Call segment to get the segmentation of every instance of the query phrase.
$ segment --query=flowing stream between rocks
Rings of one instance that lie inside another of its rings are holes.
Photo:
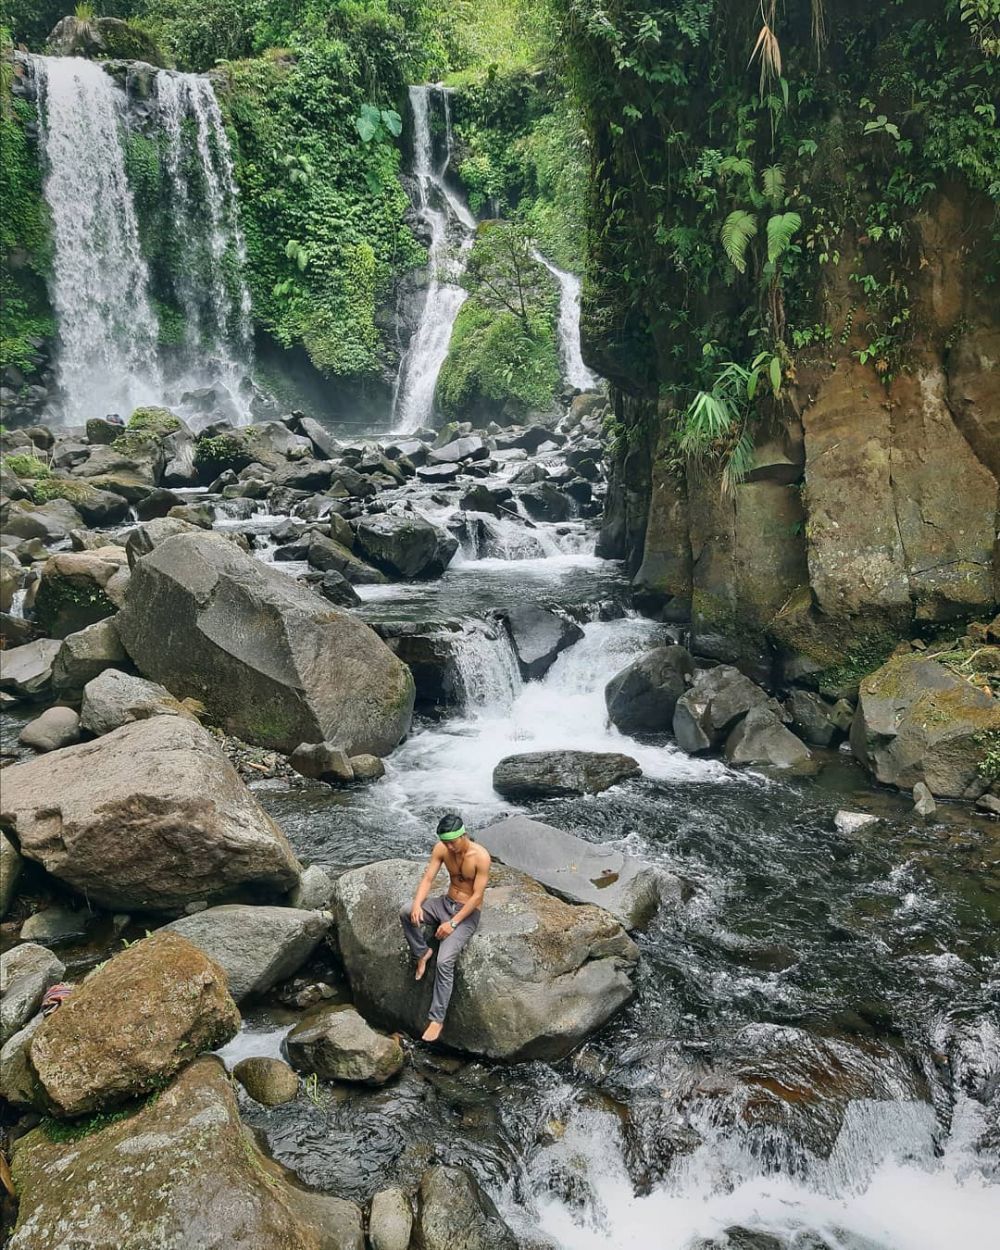
[[[415,1051],[398,1084],[372,1092],[318,1086],[311,1097],[268,1111],[245,1099],[243,1111],[275,1156],[309,1185],[365,1201],[392,1176],[413,1182],[430,1159],[472,1166],[514,1228],[572,1250],[642,1245],[664,1250],[730,1246],[759,1250],[989,1250],[1000,1218],[997,1103],[1000,1052],[996,865],[986,824],[963,811],[952,824],[919,827],[901,797],[875,791],[848,757],[828,752],[816,777],[785,780],[687,756],[665,741],[634,742],[606,724],[605,682],[639,653],[672,637],[671,628],[627,613],[618,566],[595,558],[589,523],[536,524],[515,516],[487,521],[487,555],[464,547],[442,579],[431,582],[361,588],[363,617],[380,627],[413,623],[455,632],[461,703],[450,715],[418,721],[376,785],[356,791],[264,780],[254,788],[304,861],[337,869],[385,857],[425,857],[436,816],[455,806],[473,830],[514,809],[634,853],[681,877],[685,901],[665,907],[642,936],[637,999],[567,1061],[504,1067]],[[513,751],[570,748],[625,751],[639,760],[644,777],[595,797],[517,807],[501,800],[490,783],[494,764]],[[582,623],[584,633],[539,681],[522,681],[505,634],[489,627],[493,611],[526,600],[556,605]],[[251,1054],[278,1055],[292,1016],[262,1006],[248,1012],[242,1033],[221,1052],[229,1063]],[[834,831],[833,815],[843,805],[882,815],[884,826],[849,836]],[[439,525],[462,515],[431,495],[409,486],[405,497]],[[265,535],[277,517],[221,521],[255,533],[260,559],[272,558]]]

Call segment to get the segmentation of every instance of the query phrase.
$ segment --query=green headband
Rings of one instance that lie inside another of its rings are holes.
[[[444,842],[450,842],[456,840],[467,833],[463,824],[456,830],[440,833],[438,835],[439,839]]]

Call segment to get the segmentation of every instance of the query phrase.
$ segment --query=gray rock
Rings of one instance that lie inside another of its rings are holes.
[[[80,716],[76,711],[67,707],[57,706],[48,709],[24,727],[19,736],[19,742],[40,752],[55,750],[78,741],[80,736]]]
[[[583,631],[577,624],[550,610],[528,603],[511,609],[505,613],[504,620],[511,638],[522,676],[525,680],[541,678],[547,672],[561,652],[584,636]]]
[[[641,656],[613,677],[605,688],[605,699],[610,722],[624,734],[670,732],[677,700],[686,692],[688,683],[694,672],[694,666],[689,652],[683,646],[663,646]]]
[[[26,539],[39,538],[48,544],[68,537],[71,530],[83,528],[83,517],[68,501],[56,499],[42,505],[34,505],[25,500],[12,502],[4,523],[4,532],[8,535]]]
[[[310,440],[315,456],[321,459],[334,459],[340,453],[340,444],[317,420],[301,415],[298,420],[298,427],[302,435]]]
[[[807,743],[820,746],[829,746],[836,734],[838,727],[833,718],[833,707],[820,695],[811,691],[795,690],[788,697],[785,707],[794,729]]]
[[[302,743],[289,755],[289,763],[299,774],[311,779],[320,780],[332,785],[351,783],[355,778],[347,753],[330,743]]]
[[[209,535],[181,535],[167,540],[137,563],[117,625],[123,643],[142,674],[162,683],[178,697],[193,696],[202,702],[213,722],[248,742],[290,752],[301,742],[334,742],[349,754],[387,754],[409,729],[414,699],[413,677],[373,631],[356,617],[324,604],[316,594],[244,553],[221,537]]]
[[[299,1077],[289,1065],[280,1059],[268,1057],[249,1057],[239,1062],[233,1069],[233,1074],[252,1099],[263,1105],[271,1107],[282,1105],[296,1099],[299,1088]]]
[[[743,719],[734,727],[726,741],[724,750],[727,761],[732,764],[762,764],[782,768],[802,767],[812,759],[811,753],[804,743],[785,727],[769,706],[762,705],[751,708]]]
[[[443,484],[453,481],[459,476],[461,469],[458,464],[451,463],[449,464],[429,464],[419,467],[416,475],[422,481],[434,484]]]
[[[306,551],[306,557],[311,567],[323,572],[339,573],[350,585],[383,584],[388,580],[384,574],[355,555],[341,542],[333,538],[320,534],[311,534]]]
[[[169,538],[182,534],[195,534],[199,532],[200,527],[175,517],[162,517],[140,524],[131,530],[125,544],[125,548],[129,566],[133,568],[139,560]]]
[[[47,989],[60,981],[66,968],[53,952],[39,944],[23,943],[0,955],[0,1045],[4,1044],[36,1014]]]
[[[662,870],[601,843],[592,843],[572,834],[517,814],[476,833],[476,841],[485,847],[493,858],[537,880],[551,892],[572,903],[590,903],[603,908],[629,929],[642,928],[648,923],[666,895],[679,901],[681,890],[680,881]]]
[[[160,716],[126,725],[91,742],[69,747],[4,769],[0,813],[4,826],[14,830],[23,856],[38,862],[48,871],[105,908],[177,912],[193,901],[218,902],[240,890],[266,896],[283,895],[297,883],[300,869],[282,832],[259,806],[209,732],[195,722],[173,716]]]
[[[427,457],[428,462],[437,465],[489,459],[489,448],[482,438],[473,436],[459,438],[431,451]]]
[[[90,913],[83,911],[74,911],[64,907],[53,906],[33,914],[26,919],[20,930],[19,937],[22,942],[33,942],[49,947],[80,938],[85,935]]]
[[[868,813],[851,812],[846,810],[840,810],[835,814],[834,823],[836,828],[840,833],[851,834],[856,833],[863,829],[872,827],[881,823],[880,818]]]
[[[411,580],[439,577],[444,572],[458,548],[455,537],[416,514],[384,513],[363,519],[357,524],[356,539],[358,548],[370,562],[387,574]]]
[[[454,1167],[436,1166],[425,1171],[420,1183],[417,1228],[418,1244],[425,1250],[512,1250],[518,1249],[518,1242],[511,1230],[501,1218],[495,1206],[466,1169]]]
[[[291,908],[307,911],[327,911],[332,905],[334,881],[324,869],[317,865],[312,865],[302,871],[298,884],[289,896],[289,904]]]
[[[1000,796],[992,794],[985,794],[976,800],[976,807],[990,815],[996,817],[1000,817]]]
[[[600,793],[621,782],[642,775],[637,762],[629,756],[617,753],[566,750],[525,753],[506,757],[495,766],[492,778],[494,789],[506,798],[515,799],[562,797]]]
[[[313,1073],[324,1079],[380,1086],[396,1075],[403,1068],[404,1056],[398,1040],[373,1030],[357,1011],[349,1006],[325,1005],[314,1009],[288,1034],[285,1044],[291,1062],[298,1070]]]
[[[98,621],[64,638],[52,666],[52,684],[55,694],[70,697],[80,695],[87,684],[107,669],[128,664],[128,658],[118,636],[114,618],[110,617]]]
[[[382,778],[386,771],[384,762],[376,756],[370,755],[351,756],[349,762],[353,772],[353,779],[358,782],[371,782]]]
[[[191,942],[219,964],[225,973],[230,994],[238,1002],[252,995],[261,994],[294,974],[311,955],[329,928],[329,919],[320,912],[273,906],[220,905],[203,910],[175,921],[168,926]]]
[[[573,515],[575,510],[572,502],[565,494],[549,481],[542,481],[525,487],[519,497],[524,509],[533,520],[555,522],[566,521]]]
[[[377,1192],[373,1197],[370,1210],[368,1235],[371,1250],[409,1250],[413,1224],[413,1213],[409,1198],[400,1188],[389,1188]]]
[[[61,644],[58,640],[42,638],[8,650],[0,651],[0,690],[21,699],[37,700],[45,698],[50,689],[52,681],[52,669]]]
[[[546,892],[540,884],[505,866],[494,866],[479,928],[460,955],[455,971],[455,987],[443,1035],[450,1047],[496,1059],[547,1059],[563,1056],[613,1015],[634,993],[630,977],[639,952],[617,920],[598,907],[569,905]],[[338,943],[356,1003],[367,1019],[417,1035],[426,1027],[432,977],[415,983],[412,964],[399,921],[399,909],[410,904],[424,868],[422,863],[391,859],[346,872],[335,884],[334,911]]]
[[[460,506],[461,510],[480,512],[499,517],[503,511],[512,512],[513,491],[507,486],[490,486],[482,482],[472,487],[461,499]]]
[[[7,1040],[0,1049],[0,1098],[18,1106],[28,1106],[41,1103],[37,1081],[29,1060],[30,1045],[34,1035],[44,1018],[40,1012]]]
[[[673,728],[678,747],[689,753],[699,753],[717,747],[737,721],[751,709],[768,703],[768,696],[736,668],[728,665],[720,666],[698,672],[690,689],[678,699],[674,713]]]
[[[24,576],[24,571],[17,555],[11,550],[5,547],[0,549],[0,612],[9,614],[16,593],[21,587]]]
[[[86,684],[83,691],[80,720],[80,726],[93,736],[101,736],[129,723],[164,715],[179,716],[194,720],[192,713],[177,700],[161,685],[109,667]]]
[[[14,845],[3,832],[0,832],[0,920],[5,917],[15,896],[18,882],[22,868],[22,859]]]
[[[318,584],[318,588],[323,597],[335,605],[347,607],[355,607],[361,604],[362,600],[352,585],[341,573],[331,569],[325,572]]]
[[[936,814],[936,803],[928,787],[922,782],[918,782],[913,788],[914,810],[917,815],[925,819]]]

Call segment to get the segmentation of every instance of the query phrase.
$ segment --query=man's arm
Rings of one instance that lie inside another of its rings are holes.
[[[483,847],[482,854],[477,862],[472,894],[471,898],[463,906],[451,919],[449,926],[452,930],[457,927],[459,923],[481,906],[488,883],[491,858]]]
[[[411,921],[415,924],[423,924],[423,918],[422,904],[426,899],[439,872],[443,859],[443,851],[440,843],[434,847],[428,863],[415,894],[411,911]]]

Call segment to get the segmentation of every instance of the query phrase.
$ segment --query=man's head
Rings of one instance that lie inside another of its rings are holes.
[[[448,813],[441,818],[437,827],[437,837],[445,844],[452,845],[467,836],[462,818],[454,813]]]

